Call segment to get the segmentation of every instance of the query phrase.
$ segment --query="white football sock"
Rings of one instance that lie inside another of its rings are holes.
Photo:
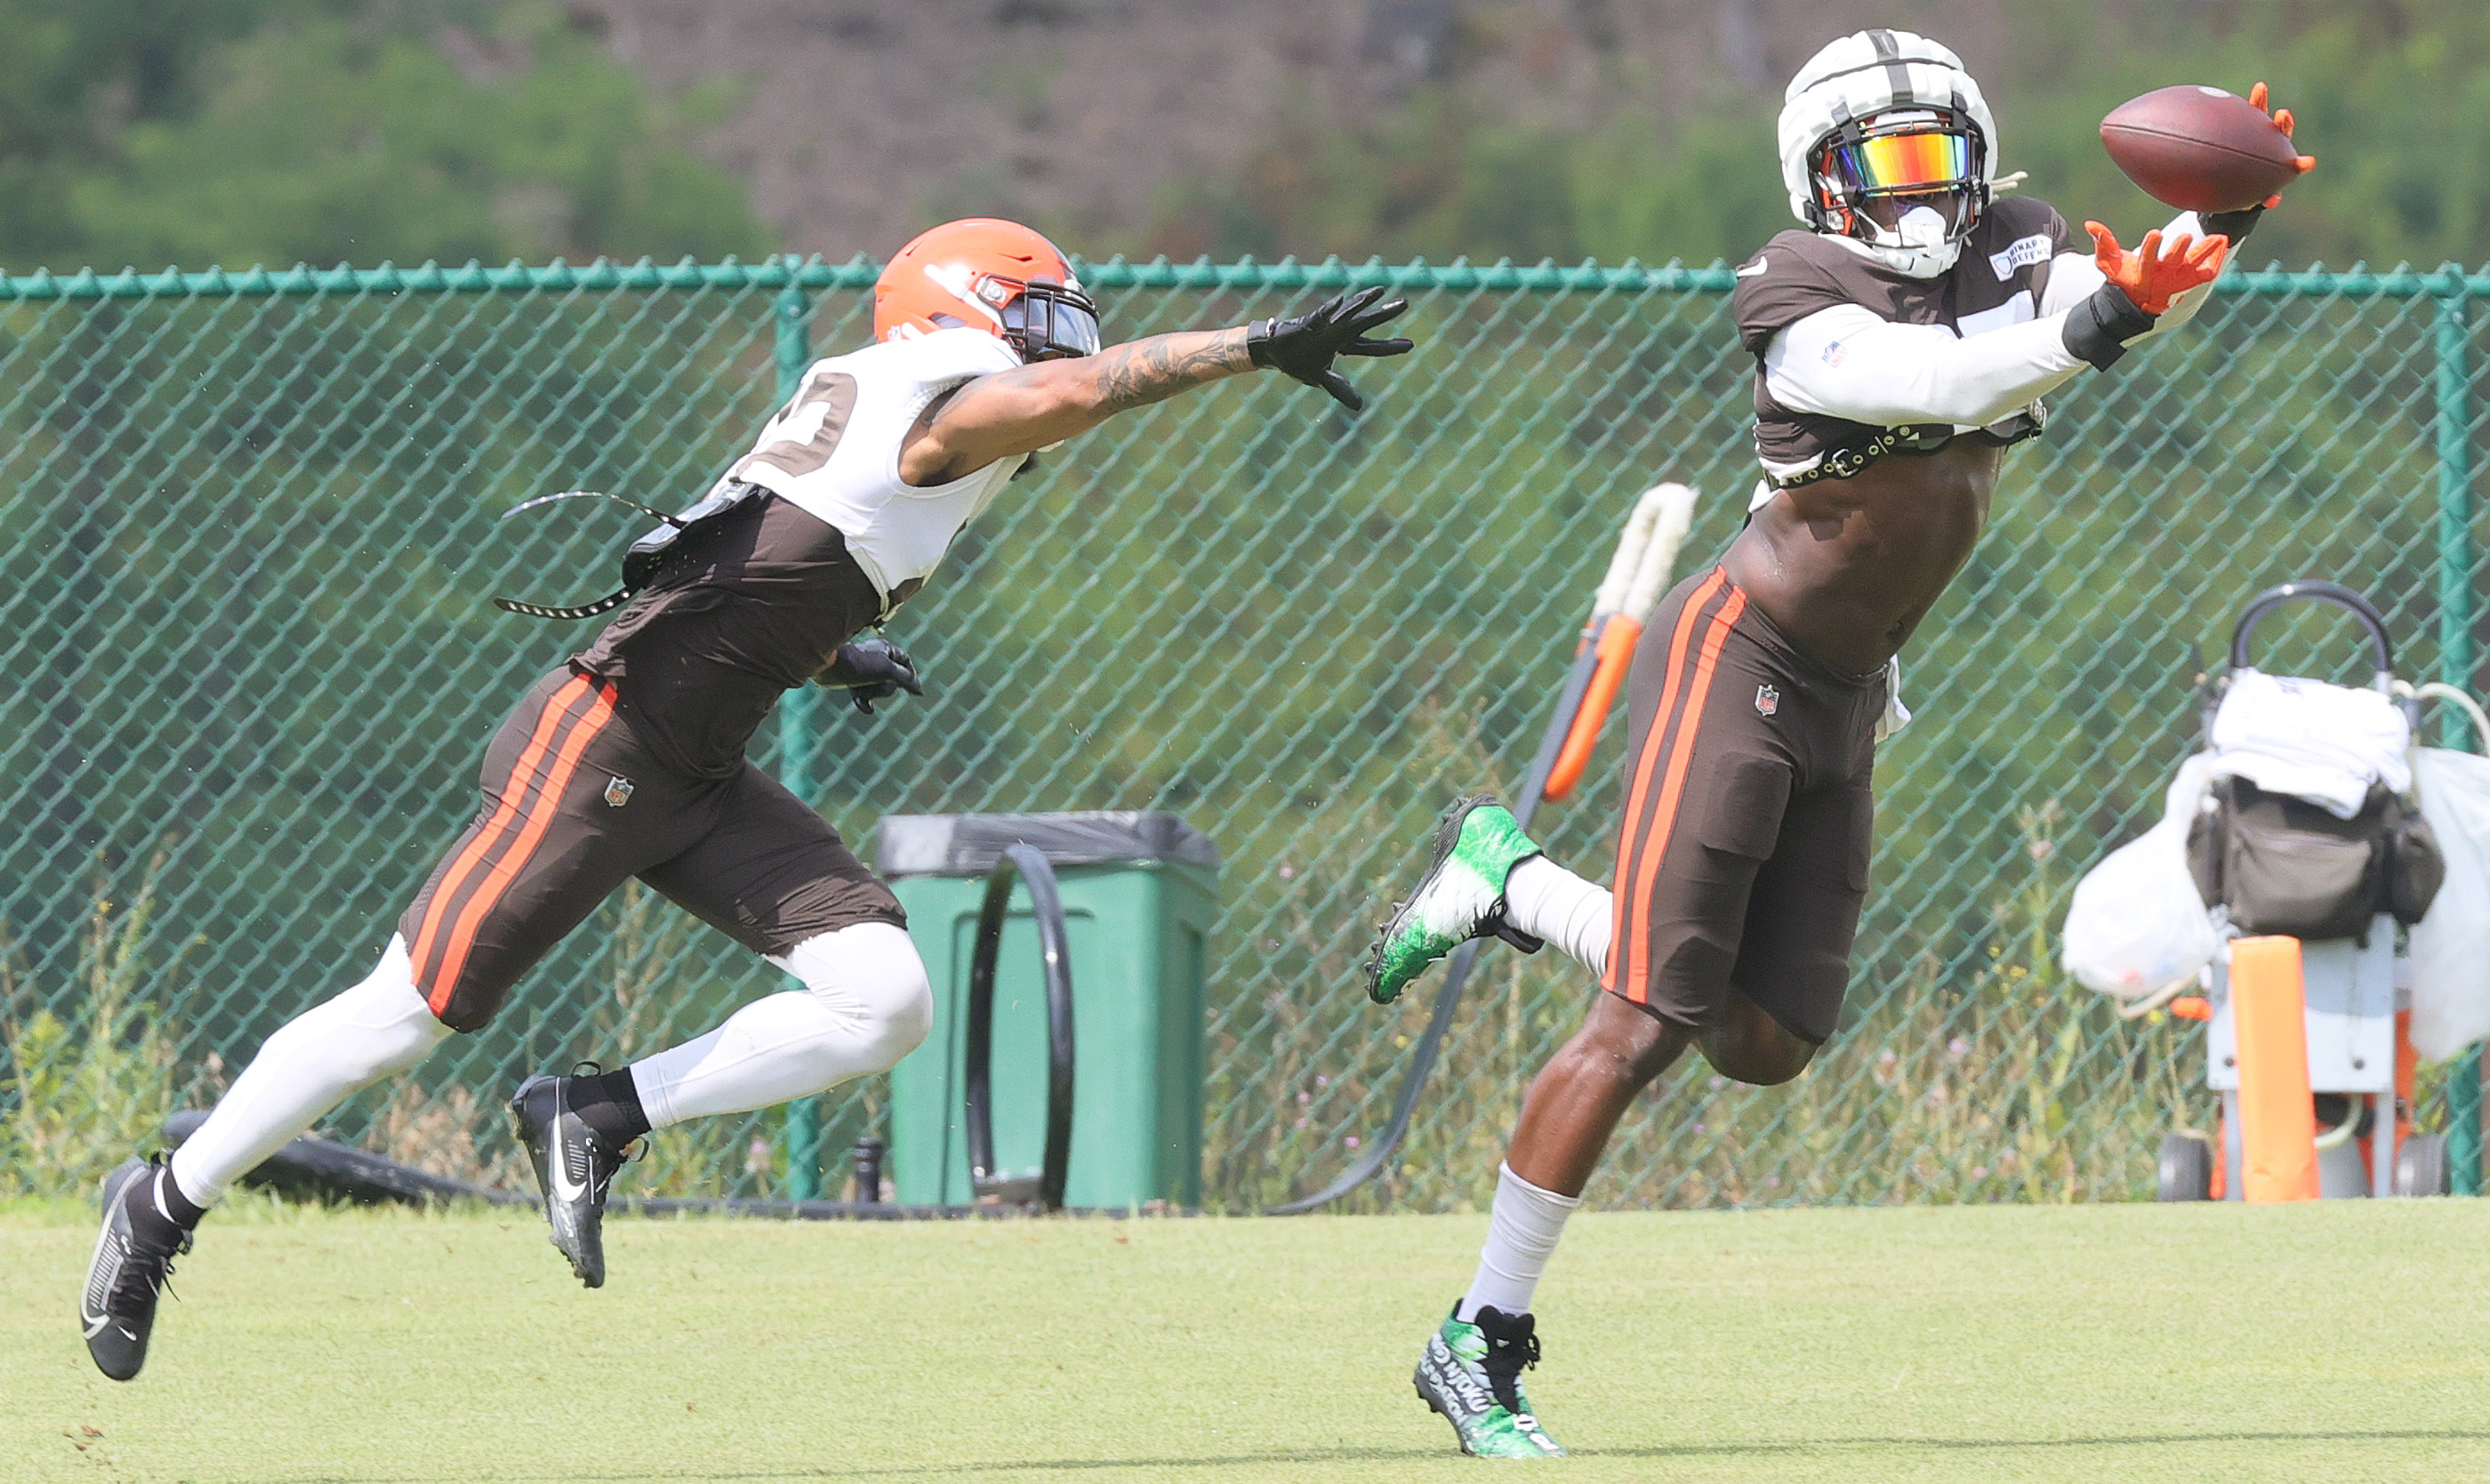
[[[926,971],[904,928],[870,921],[807,939],[772,962],[803,981],[807,988],[766,997],[738,1010],[719,1029],[632,1064],[633,1082],[651,1126],[660,1128],[696,1117],[746,1112],[811,1095],[850,1079],[887,1069],[921,1042],[931,1028],[933,1003]]]
[[[390,1074],[410,1068],[451,1033],[432,1013],[412,980],[408,949],[402,937],[393,936],[379,965],[364,981],[302,1014],[271,1035],[201,1126],[170,1158],[172,1176],[181,1193],[202,1208],[213,1205],[230,1185],[355,1092]]]
[[[1492,1307],[1509,1316],[1529,1313],[1533,1295],[1569,1216],[1580,1205],[1580,1196],[1567,1197],[1537,1187],[1515,1174],[1508,1165],[1501,1165],[1488,1237],[1472,1285],[1456,1312],[1459,1319],[1471,1320],[1482,1307]]]
[[[1605,975],[1613,929],[1611,890],[1566,869],[1540,854],[1522,861],[1510,870],[1505,885],[1506,917],[1513,925],[1554,946],[1597,975]]]

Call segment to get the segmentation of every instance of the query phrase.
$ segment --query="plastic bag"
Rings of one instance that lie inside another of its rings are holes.
[[[2490,758],[2437,748],[2418,749],[2415,772],[2422,814],[2435,833],[2446,875],[2424,917],[2411,929],[2409,946],[2413,980],[2410,1035],[2416,1049],[2426,1061],[2447,1060],[2490,1033]]]
[[[2086,987],[2124,1001],[2140,1000],[2198,975],[2216,955],[2220,942],[2188,867],[2186,849],[2187,828],[2209,788],[2214,755],[2205,752],[2187,759],[2167,792],[2164,818],[2139,838],[2111,853],[2076,885],[2063,931],[2063,963],[2068,972]]]

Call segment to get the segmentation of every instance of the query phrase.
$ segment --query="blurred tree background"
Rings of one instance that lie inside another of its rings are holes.
[[[2099,217],[2128,235],[2167,214],[2120,175],[2098,144],[2098,120],[2126,99],[2177,81],[2209,81],[2244,93],[2260,78],[2298,115],[2304,144],[2323,164],[2257,232],[2254,262],[2481,263],[2490,236],[2490,7],[2474,0],[2396,0],[2311,5],[2189,0],[2019,0],[1994,9],[2003,37],[1992,61],[1964,45],[2001,125],[2001,170],[2029,170],[2029,186],[2074,220]],[[1604,90],[1613,102],[1587,123],[1519,125],[1464,86],[1468,58],[1494,48],[1493,34],[1477,27],[1447,38],[1448,61],[1398,106],[1355,116],[1305,97],[1233,178],[1171,189],[1155,227],[1165,237],[1206,223],[1211,256],[1317,254],[1623,261],[1740,259],[1776,231],[1794,225],[1780,178],[1773,129],[1786,76],[1724,67],[1694,93],[1668,90],[1620,56]],[[1901,3],[1885,22],[1947,39],[1949,14],[1991,7]]]
[[[52,269],[615,256],[887,252],[911,231],[949,216],[987,212],[1032,220],[1083,254],[1644,260],[1737,258],[1788,224],[1771,132],[1785,75],[1823,39],[1870,22],[1916,28],[1958,45],[1983,81],[2002,123],[2002,162],[2068,214],[2139,230],[2161,212],[2117,174],[2098,145],[2097,120],[2124,98],[2174,81],[2272,82],[2324,165],[2258,233],[2255,262],[2480,263],[2490,233],[2490,7],[2471,0],[1231,0],[1218,8],[1116,0],[852,0],[759,8],[614,0],[0,0],[0,265]]]
[[[731,96],[721,87],[662,98],[601,48],[594,31],[545,5],[496,3],[390,3],[386,0],[0,0],[9,62],[0,71],[0,264],[61,269],[484,259],[753,253],[771,247],[738,178],[689,151],[684,138]]]

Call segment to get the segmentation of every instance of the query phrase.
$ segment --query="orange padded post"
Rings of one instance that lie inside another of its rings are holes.
[[[1607,616],[1597,637],[1598,663],[1544,790],[1544,797],[1550,800],[1566,798],[1578,783],[1594,750],[1607,714],[1630,669],[1642,627],[1638,621],[1621,614]]]
[[[2249,1204],[2318,1200],[2320,1183],[2306,1038],[2301,942],[2294,937],[2243,938],[2233,942],[2229,979],[2237,1042],[2243,1153],[2243,1195]]]

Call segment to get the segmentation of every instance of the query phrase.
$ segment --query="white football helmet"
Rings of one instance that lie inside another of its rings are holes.
[[[1793,213],[1812,229],[1853,244],[1897,273],[1932,278],[1950,270],[1995,189],[1997,127],[1980,89],[1953,50],[1913,33],[1878,28],[1853,34],[1827,44],[1791,79],[1778,125],[1780,160]]]

